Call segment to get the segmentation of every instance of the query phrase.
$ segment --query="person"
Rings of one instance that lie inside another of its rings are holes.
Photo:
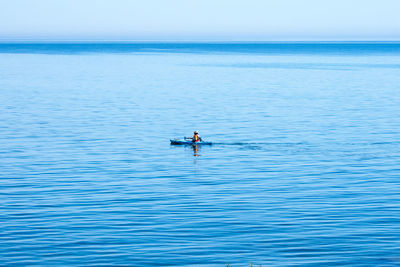
[[[190,138],[186,138],[189,139],[193,140],[192,141],[192,142],[196,143],[194,142],[198,142],[202,141],[201,137],[198,135],[198,131],[194,131],[194,136]]]

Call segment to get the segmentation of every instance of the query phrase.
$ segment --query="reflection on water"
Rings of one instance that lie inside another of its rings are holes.
[[[201,145],[199,144],[188,144],[186,145],[171,145],[171,147],[174,147],[183,148],[183,150],[185,150],[189,148],[189,149],[193,150],[193,156],[198,157],[200,156]]]
[[[200,145],[192,145],[193,150],[194,154],[195,158],[196,157],[200,156],[199,152],[200,150]]]

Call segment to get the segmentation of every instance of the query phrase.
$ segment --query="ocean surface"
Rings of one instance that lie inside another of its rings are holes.
[[[0,44],[0,266],[7,266],[250,266],[250,264],[266,266],[400,266],[400,43],[372,43],[139,43]],[[170,139],[189,136],[197,129],[201,137],[215,145],[196,148],[170,145]]]

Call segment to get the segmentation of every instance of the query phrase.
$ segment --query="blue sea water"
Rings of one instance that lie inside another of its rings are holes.
[[[189,43],[87,44],[71,43],[67,44],[0,44],[0,266],[227,266],[250,266],[250,262],[268,266],[400,266],[400,43],[273,43],[193,44]],[[214,146],[198,148],[170,145],[169,139],[188,136],[197,129],[204,140],[215,142]]]

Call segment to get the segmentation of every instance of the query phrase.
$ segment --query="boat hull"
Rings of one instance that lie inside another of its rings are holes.
[[[195,142],[184,140],[170,140],[172,146],[173,145],[190,145],[194,146],[201,145],[212,145],[212,143],[210,142],[205,142],[203,141],[199,142]]]

